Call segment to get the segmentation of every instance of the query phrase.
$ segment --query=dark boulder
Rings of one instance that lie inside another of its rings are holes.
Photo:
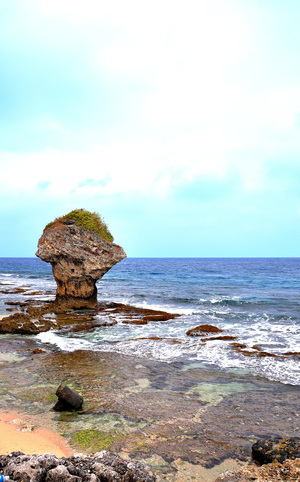
[[[73,390],[67,386],[62,384],[57,388],[56,394],[58,398],[57,402],[53,408],[56,411],[74,410],[78,410],[82,407],[83,401],[83,397]]]

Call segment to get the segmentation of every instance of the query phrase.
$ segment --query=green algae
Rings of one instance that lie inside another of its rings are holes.
[[[117,413],[106,413],[101,415],[93,413],[61,412],[57,416],[57,420],[59,423],[60,431],[67,433],[72,437],[77,433],[85,429],[90,430],[101,427],[101,433],[121,434],[126,434],[133,433],[142,429],[146,426],[146,422],[144,421],[129,420]]]
[[[78,432],[72,437],[71,442],[72,445],[81,447],[89,451],[98,451],[108,449],[113,443],[117,439],[123,438],[123,436],[113,434],[93,429],[85,429]]]

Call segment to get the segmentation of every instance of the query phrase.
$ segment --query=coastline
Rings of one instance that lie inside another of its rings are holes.
[[[225,471],[235,470],[251,461],[251,446],[259,438],[277,434],[286,437],[297,435],[300,423],[297,402],[300,387],[280,383],[243,370],[225,370],[192,360],[183,362],[176,360],[167,363],[162,360],[139,356],[139,352],[126,354],[115,351],[115,341],[110,342],[114,351],[107,351],[79,348],[69,352],[61,345],[55,345],[46,337],[13,333],[0,336],[0,426],[6,445],[0,445],[0,450],[3,454],[18,450],[27,453],[52,452],[59,457],[78,452],[89,454],[104,450],[115,452],[125,459],[135,459],[147,464],[157,476],[157,481],[184,482],[194,480],[209,482]],[[56,400],[55,391],[62,381],[84,396],[84,408],[78,412],[54,412],[52,408]],[[82,328],[93,329],[95,325],[93,315],[74,313],[57,317],[66,333],[70,329],[77,334],[72,340],[80,340]],[[17,298],[18,303],[12,298],[6,315],[0,315],[0,319],[18,309],[29,310],[33,317],[35,307],[43,302],[37,295],[41,291]],[[145,339],[150,339],[154,350],[164,338],[144,338],[140,336],[135,339],[137,348]],[[122,306],[128,316],[129,305],[110,305],[106,302],[110,315]],[[141,319],[142,308],[134,309],[133,319]],[[173,353],[180,345],[180,341],[171,339]],[[126,323],[118,311],[118,324]],[[149,323],[149,327],[161,327],[158,323]],[[106,330],[110,330],[105,314]],[[151,316],[159,316],[157,310]]]
[[[234,470],[251,461],[251,445],[261,436],[278,433],[287,436],[296,435],[299,427],[296,410],[298,388],[287,386],[249,375],[232,373],[224,373],[193,364],[186,366],[176,363],[171,364],[113,353],[82,351],[67,353],[27,336],[0,337],[1,413],[14,412],[21,418],[46,430],[45,437],[50,436],[49,432],[63,435],[63,439],[74,452],[89,453],[106,450],[118,453],[122,458],[139,460],[149,466],[161,481],[184,482],[194,479],[207,482],[214,481],[217,476],[227,470]],[[56,400],[55,390],[62,381],[84,396],[83,410],[79,412],[54,412],[52,408]],[[31,450],[39,452],[56,450],[44,448],[39,443]],[[18,438],[25,434],[16,431],[13,426],[14,435]],[[5,430],[10,425],[3,420]],[[40,433],[37,428],[30,436]],[[43,347],[43,352],[34,350]],[[280,409],[284,404],[285,412]]]

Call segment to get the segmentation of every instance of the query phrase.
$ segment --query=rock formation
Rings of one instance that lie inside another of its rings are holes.
[[[52,453],[48,453],[41,455],[26,455],[21,452],[14,452],[8,455],[0,455],[0,469],[2,473],[17,481],[29,482],[33,481],[38,482],[139,482],[156,482],[156,476],[143,464],[137,461],[125,460],[113,453],[103,451],[90,455],[76,454],[68,458],[58,458]]]
[[[96,281],[101,278],[112,267],[126,257],[126,254],[120,246],[106,240],[93,230],[77,225],[76,221],[67,217],[63,217],[46,227],[38,243],[38,250],[36,254],[43,261],[51,263],[54,276],[57,284],[56,299],[55,303],[57,308],[68,309],[85,308],[95,308],[97,303],[97,294]],[[88,212],[81,210],[77,210],[85,213]]]

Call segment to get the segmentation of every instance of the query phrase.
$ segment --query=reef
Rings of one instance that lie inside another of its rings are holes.
[[[0,334],[35,335],[52,329],[58,331],[62,330],[64,333],[71,332],[89,331],[98,328],[116,325],[118,323],[146,325],[149,322],[165,321],[180,316],[179,314],[175,314],[144,308],[140,308],[113,302],[98,302],[96,308],[87,312],[84,310],[78,310],[75,314],[71,312],[67,313],[57,308],[56,302],[50,301],[29,299],[24,301],[5,303],[13,306],[13,310],[20,310],[2,318],[0,322]]]
[[[12,454],[0,456],[0,468],[4,475],[8,475],[13,480],[28,482],[32,481],[39,482],[100,482],[156,482],[156,476],[143,464],[137,461],[125,460],[120,457],[116,454],[103,451],[90,455],[76,454],[68,458],[57,458],[53,453],[48,453],[41,455],[26,455],[21,452],[13,452]]]
[[[36,255],[45,262],[51,263],[53,274],[57,284],[56,298],[55,302],[56,310],[62,310],[86,308],[95,308],[97,304],[97,294],[96,281],[102,278],[104,274],[116,264],[125,258],[126,254],[121,246],[114,244],[98,234],[95,230],[90,228],[88,223],[80,225],[74,213],[85,215],[96,215],[82,210],[76,210],[46,226],[44,231],[38,243],[38,249]]]

